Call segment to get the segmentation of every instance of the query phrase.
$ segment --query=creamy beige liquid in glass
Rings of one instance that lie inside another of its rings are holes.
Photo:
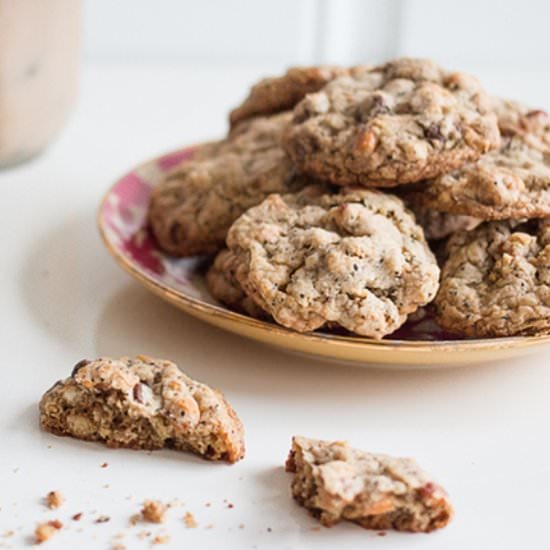
[[[0,168],[22,162],[41,152],[62,127],[75,101],[80,53],[80,0],[0,0]]]

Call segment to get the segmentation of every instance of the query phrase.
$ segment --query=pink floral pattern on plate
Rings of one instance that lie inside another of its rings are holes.
[[[102,205],[100,214],[105,236],[117,254],[124,258],[129,265],[154,282],[184,297],[189,297],[222,307],[209,294],[204,283],[204,270],[205,258],[199,257],[181,259],[170,256],[160,250],[148,227],[147,218],[148,204],[152,190],[172,168],[192,157],[195,147],[190,147],[168,154],[136,168],[118,180],[108,193]],[[448,340],[456,338],[440,329],[427,312],[413,321],[409,321],[389,338],[401,340]]]

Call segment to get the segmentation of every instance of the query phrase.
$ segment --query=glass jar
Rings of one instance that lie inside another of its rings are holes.
[[[0,0],[0,168],[20,163],[33,157],[42,151],[62,127],[75,102],[80,56],[80,0]]]

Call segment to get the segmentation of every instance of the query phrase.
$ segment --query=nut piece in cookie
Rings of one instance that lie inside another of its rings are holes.
[[[235,255],[226,248],[218,253],[212,265],[209,269],[206,276],[206,280],[208,288],[213,297],[227,306],[234,311],[245,314],[258,319],[268,319],[269,315],[256,304],[244,291],[237,278],[237,272],[240,268],[240,263]]]
[[[271,193],[278,192],[284,193],[300,189],[304,184],[304,178],[296,176],[294,166],[280,145],[280,136],[283,128],[290,118],[290,113],[267,118],[258,118],[245,121],[236,128],[227,139],[214,146],[210,144],[204,152],[198,152],[191,161],[186,161],[166,175],[165,179],[154,189],[149,206],[148,218],[153,233],[160,247],[170,254],[178,256],[213,253],[223,248],[228,228],[246,209],[259,203]]]
[[[367,529],[395,529],[400,531],[429,532],[447,525],[454,514],[446,492],[438,485],[410,458],[394,458],[386,455],[369,453],[353,449],[346,443],[341,441],[331,442],[298,437],[293,437],[291,450],[286,463],[286,470],[293,473],[292,494],[296,501],[309,510],[325,526],[329,527],[342,520],[352,521]]]
[[[427,245],[421,228],[397,197],[366,189],[347,189],[331,195],[325,185],[313,185],[296,194],[272,195],[259,205],[248,210],[233,225],[228,233],[227,244],[239,265],[235,275],[245,292],[280,324],[301,332],[311,331],[332,322],[358,334],[378,338],[391,333],[404,323],[408,314],[432,300],[438,288],[439,268]]]
[[[317,92],[328,82],[337,77],[348,73],[347,69],[335,66],[312,66],[308,67],[291,67],[283,76],[264,78],[252,87],[248,96],[244,102],[230,113],[230,123],[232,128],[243,120],[255,116],[272,114],[291,109],[309,93]]]
[[[454,234],[447,244],[447,259],[442,269],[441,286],[435,301],[438,325],[451,332],[471,337],[506,336],[548,334],[550,330],[550,219],[521,223],[512,221],[486,222],[469,232]]]
[[[550,116],[539,110],[530,110],[514,102],[494,99],[494,105],[499,117],[499,124],[503,138],[501,147],[478,160],[428,182],[424,188],[415,194],[415,199],[426,207],[457,214],[471,215],[486,220],[499,220],[544,217],[550,216]]]
[[[384,186],[389,187],[435,177],[475,160],[500,144],[500,137],[495,115],[491,108],[490,101],[475,78],[461,73],[448,73],[429,60],[402,58],[371,69],[367,68],[331,81],[321,91],[307,96],[295,107],[293,120],[284,134],[283,144],[301,172],[342,185]]]
[[[244,456],[243,426],[236,414],[220,392],[188,377],[172,362],[140,356],[133,358],[124,357],[119,359],[101,358],[94,361],[81,361],[70,377],[57,383],[44,394],[40,403],[40,422],[43,429],[57,435],[68,436],[89,441],[100,441],[113,448],[122,447],[153,450],[166,447],[181,450],[191,451],[209,459],[236,462]]]

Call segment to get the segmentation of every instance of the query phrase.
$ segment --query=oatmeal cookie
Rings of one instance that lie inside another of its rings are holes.
[[[469,231],[481,223],[479,219],[471,216],[447,213],[438,211],[432,208],[426,207],[414,201],[407,201],[406,197],[401,197],[407,207],[415,214],[416,222],[423,228],[425,236],[429,241],[436,240],[445,239],[455,232],[460,231]]]
[[[190,378],[180,371],[173,362],[139,356],[135,358],[124,357],[119,359],[101,358],[94,361],[82,361],[76,365],[70,377],[57,383],[45,393],[40,403],[40,422],[43,429],[58,435],[69,436],[84,440],[105,442],[109,447],[123,447],[137,449],[160,449],[165,447],[194,452],[208,459],[235,462],[244,456],[243,427],[236,414],[220,392]]]
[[[495,115],[488,98],[475,78],[461,73],[447,73],[429,60],[399,59],[378,67],[361,71],[331,81],[318,93],[308,95],[295,107],[293,120],[285,132],[283,144],[301,172],[325,179],[340,185],[393,186],[403,183],[411,183],[443,174],[479,157],[499,145],[500,137]]]
[[[159,245],[164,251],[177,256],[187,256],[216,252],[223,247],[228,228],[246,209],[259,203],[271,193],[298,190],[304,185],[305,178],[296,175],[294,166],[279,144],[282,128],[290,118],[290,114],[282,114],[269,118],[259,118],[241,123],[226,141],[218,143],[217,149],[210,146],[207,153],[172,170],[153,192],[149,207],[149,223]]]
[[[231,127],[235,126],[242,121],[255,116],[272,114],[291,109],[308,94],[319,91],[326,83],[339,76],[348,74],[349,70],[336,66],[291,67],[283,76],[264,78],[252,87],[248,96],[240,106],[231,111],[230,116]]]
[[[414,198],[424,206],[446,212],[473,216],[487,220],[501,220],[550,216],[550,117],[541,110],[529,110],[516,103],[508,101],[495,102],[502,135],[502,144],[498,150],[489,153],[477,161],[430,181]]]
[[[206,279],[208,288],[213,297],[221,302],[233,310],[250,316],[259,319],[268,319],[269,315],[263,310],[245,293],[237,279],[236,273],[241,264],[237,260],[236,256],[229,249],[224,249],[218,253],[212,265],[207,272]]]
[[[286,470],[293,473],[292,494],[296,501],[309,510],[327,528],[343,520],[352,521],[367,529],[395,529],[400,531],[429,532],[445,526],[452,517],[453,511],[446,492],[410,458],[396,458],[380,454],[375,454],[352,449],[347,443],[339,441],[331,442],[298,437],[293,437],[291,450],[286,463]]]
[[[407,315],[431,300],[437,291],[439,272],[436,262],[426,243],[422,230],[397,197],[366,189],[344,189],[336,194],[328,194],[326,185],[313,185],[295,194],[269,196],[264,202],[244,213],[232,226],[227,236],[227,245],[240,264],[235,274],[246,293],[280,324],[301,332],[312,331],[331,321],[357,334],[379,338],[396,330],[406,319]]]
[[[524,223],[512,221],[486,222],[469,232],[455,234],[449,241],[447,247],[447,259],[442,269],[441,286],[435,301],[438,322],[441,327],[451,332],[471,337],[531,335],[550,333],[550,220],[532,220]]]

